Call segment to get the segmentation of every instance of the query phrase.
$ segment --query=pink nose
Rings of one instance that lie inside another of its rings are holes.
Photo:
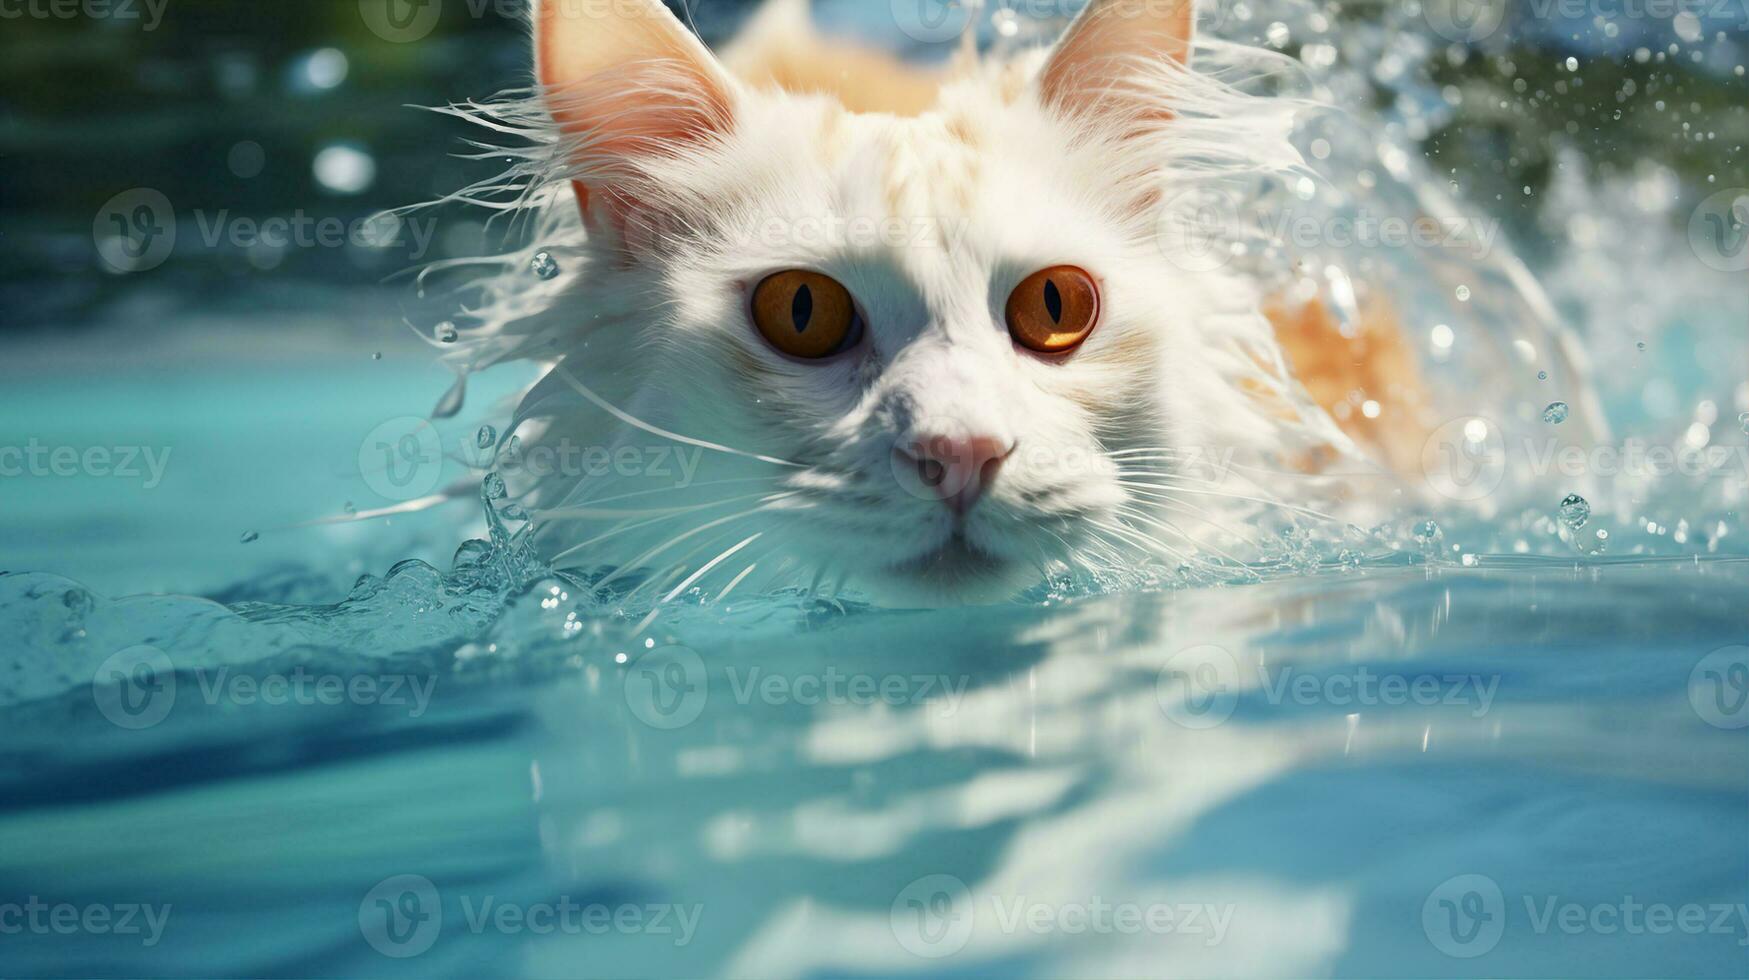
[[[1013,443],[988,436],[974,436],[966,438],[931,436],[904,443],[895,450],[906,464],[915,466],[918,479],[958,516],[968,514],[995,479],[1003,463],[1013,452]]]

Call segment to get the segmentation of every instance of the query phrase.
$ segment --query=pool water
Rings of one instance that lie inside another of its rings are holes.
[[[0,484],[0,975],[177,976],[1409,976],[1749,976],[1749,480],[1741,282],[1692,261],[1674,175],[1653,165],[1605,175],[1554,162],[1563,216],[1537,277],[1575,322],[1591,371],[1549,342],[1542,301],[1513,252],[1315,256],[1326,289],[1363,275],[1398,286],[1427,374],[1542,441],[1548,404],[1569,403],[1562,441],[1722,448],[1735,455],[1696,481],[1604,480],[1581,536],[1560,521],[1571,483],[1549,472],[1482,508],[1408,511],[1350,543],[1271,524],[1278,554],[1228,581],[1050,585],[1006,605],[915,611],[795,590],[649,609],[547,569],[477,495],[476,427],[503,423],[529,371],[502,367],[470,379],[465,410],[426,429],[425,414],[455,379],[408,330],[394,290],[238,275],[222,290],[161,274],[122,279],[116,298],[76,324],[47,323],[0,346],[0,447],[74,448]],[[1449,92],[1404,66],[1457,53],[1396,6],[1369,29],[1334,22],[1309,4],[1259,0],[1219,26],[1252,44],[1281,33],[1330,42],[1328,59],[1304,58],[1320,99],[1381,110],[1305,134],[1331,179],[1296,214],[1443,213],[1447,180],[1404,151],[1450,117]],[[418,477],[465,491],[452,504],[349,520],[414,496],[384,483],[405,436],[429,432],[440,450]],[[887,19],[877,5],[833,3],[822,19],[862,33]]]
[[[1375,569],[1239,588],[1096,598],[1052,606],[900,613],[761,600],[698,616],[663,645],[618,663],[612,643],[535,642],[513,658],[459,663],[447,647],[380,659],[294,640],[281,655],[221,666],[273,624],[215,624],[211,647],[175,651],[176,673],[82,688],[13,711],[0,824],[0,882],[51,904],[162,907],[162,935],[26,934],[7,938],[9,973],[70,974],[681,976],[940,972],[952,975],[1741,976],[1749,934],[1749,752],[1739,679],[1743,618],[1749,564],[1720,560],[1569,567]],[[1696,934],[1612,913],[1626,903],[1706,915]],[[69,583],[0,578],[12,614],[23,587],[53,606]],[[98,602],[83,621],[110,638],[126,609]],[[325,700],[328,682],[369,685],[364,695]]]
[[[24,481],[0,518],[16,569],[0,579],[0,630],[21,641],[0,665],[9,737],[0,759],[0,883],[43,923],[4,937],[8,974],[695,976],[935,973],[950,975],[1740,976],[1749,962],[1749,684],[1749,562],[1731,556],[1599,559],[1486,556],[1476,565],[1398,555],[1246,585],[1055,598],[992,607],[906,612],[786,593],[683,608],[641,634],[633,612],[585,604],[562,579],[465,578],[443,556],[476,525],[474,504],[361,525],[286,527],[368,497],[351,450],[384,417],[446,383],[417,352],[313,356],[308,370],[253,370],[230,355],[185,358],[90,384],[9,377],[0,414],[50,442],[79,445],[93,403],[175,452],[153,489],[121,478]],[[103,909],[107,924],[52,918]]]

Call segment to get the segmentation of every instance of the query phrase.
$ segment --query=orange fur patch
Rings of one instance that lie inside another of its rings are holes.
[[[1430,391],[1420,371],[1402,322],[1387,302],[1376,298],[1363,303],[1350,335],[1344,333],[1338,319],[1320,299],[1297,305],[1278,295],[1264,307],[1294,377],[1351,438],[1377,452],[1383,462],[1399,472],[1409,472],[1420,465],[1421,452],[1429,431]],[[1370,417],[1362,408],[1368,401],[1378,403],[1376,417]]]

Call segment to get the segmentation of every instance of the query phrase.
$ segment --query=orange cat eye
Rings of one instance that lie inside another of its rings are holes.
[[[1097,324],[1100,310],[1100,297],[1096,283],[1086,271],[1073,266],[1055,266],[1034,273],[1019,284],[1010,295],[1006,309],[1007,326],[1013,339],[1024,347],[1039,353],[1056,354],[1073,350],[1085,341]]]
[[[860,338],[863,326],[851,295],[845,287],[830,277],[810,271],[790,270],[768,276],[755,287],[752,299],[752,317],[761,335],[777,350],[798,358],[814,360],[830,357],[855,345]]]

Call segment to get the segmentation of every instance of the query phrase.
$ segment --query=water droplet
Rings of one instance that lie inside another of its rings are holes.
[[[1561,401],[1556,401],[1547,406],[1542,417],[1546,423],[1557,425],[1561,424],[1569,418],[1570,410],[1568,403]]]
[[[531,269],[541,280],[551,280],[559,274],[560,268],[556,259],[549,251],[543,250],[536,253],[531,259]]]
[[[442,397],[432,411],[432,417],[436,419],[445,419],[453,417],[460,412],[465,403],[466,393],[466,375],[458,374],[457,379],[451,387]]]
[[[476,435],[476,446],[481,449],[491,449],[496,442],[497,434],[495,428],[489,424],[481,426]]]
[[[446,321],[437,325],[435,332],[436,339],[442,343],[449,344],[455,343],[459,338],[459,332],[453,323]]]
[[[1429,520],[1418,523],[1413,530],[1414,537],[1424,545],[1434,545],[1443,540],[1443,530],[1437,522]]]
[[[1466,285],[1459,285],[1455,291],[1455,295],[1458,301],[1463,302],[1468,302],[1472,295],[1471,289]]]
[[[494,472],[487,475],[483,483],[483,492],[488,500],[499,500],[504,498],[507,494],[506,486],[502,478],[498,473]]]
[[[1562,500],[1559,510],[1560,517],[1563,523],[1571,529],[1575,531],[1582,529],[1589,521],[1592,513],[1590,504],[1586,499],[1577,494],[1570,494]]]
[[[1544,371],[1539,371],[1537,376],[1539,381],[1547,381],[1549,377],[1548,372]]]
[[[245,531],[240,538],[240,542],[244,544],[253,543],[259,539],[259,533],[255,531]]]

